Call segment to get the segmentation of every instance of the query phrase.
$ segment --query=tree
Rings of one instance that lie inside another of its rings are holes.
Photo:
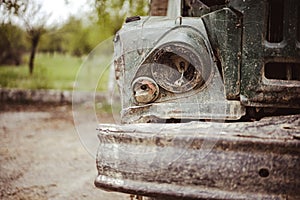
[[[45,25],[49,16],[41,12],[41,4],[38,4],[33,1],[30,1],[30,3],[27,3],[26,7],[23,12],[19,14],[19,16],[23,22],[31,45],[30,55],[29,62],[29,73],[33,75],[34,65],[35,56],[36,54],[38,45],[42,35],[47,32],[46,31]]]
[[[45,31],[45,28],[43,27],[33,27],[29,29],[27,29],[27,34],[28,32],[29,39],[31,43],[31,48],[29,62],[29,73],[32,74],[33,74],[34,64],[35,56],[37,51],[37,47],[39,42],[42,35]]]
[[[17,25],[18,23],[25,27],[26,32],[28,36],[29,41],[31,45],[30,56],[28,65],[29,67],[29,73],[31,74],[33,73],[35,56],[39,42],[41,37],[46,31],[45,25],[49,16],[49,15],[41,12],[41,5],[35,1],[21,0],[2,0],[2,3],[0,9],[4,11],[4,15],[8,18],[15,17]]]

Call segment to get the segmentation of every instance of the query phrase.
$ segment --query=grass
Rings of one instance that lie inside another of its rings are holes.
[[[48,80],[49,84],[48,88],[52,89],[67,90],[72,90],[76,75],[79,68],[82,63],[82,59],[80,58],[75,57],[67,55],[61,55],[57,54],[53,56],[49,55],[41,54],[39,54],[36,61],[37,65],[36,70],[37,74],[38,74]],[[41,71],[37,71],[39,70],[39,67]]]
[[[72,90],[76,81],[75,91],[86,91],[93,92],[95,91],[102,92],[107,90],[111,60],[110,56],[97,52],[94,56],[90,54],[86,59],[75,57],[68,55],[54,54],[56,55],[38,54],[36,58],[34,71],[32,75],[29,74],[29,69],[26,64],[19,66],[0,66],[0,88],[36,89]],[[104,100],[100,102],[98,101],[95,102],[95,110],[97,114],[100,114],[100,119],[104,113],[118,115],[121,109],[120,104],[116,99],[113,104],[112,104]]]
[[[94,82],[88,85],[88,87],[94,86],[93,88],[97,87],[97,91],[102,91],[106,89],[106,84],[108,80],[108,71],[103,68],[96,67],[92,67],[92,70],[87,70],[79,67],[84,63],[82,58],[74,57],[69,55],[53,54],[55,55],[43,54],[37,54],[35,62],[35,66],[34,71],[32,75],[29,74],[29,70],[26,64],[19,66],[0,66],[0,88],[8,88],[31,89],[45,89],[68,90],[72,90],[78,71],[88,71],[85,78],[81,78],[81,75],[78,76],[81,82],[96,81],[96,86]],[[97,77],[95,79],[95,73],[100,74],[104,74],[101,78]]]

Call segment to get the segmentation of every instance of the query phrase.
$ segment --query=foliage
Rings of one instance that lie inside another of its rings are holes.
[[[11,21],[11,17],[19,14],[19,12],[24,11],[26,1],[22,0],[1,0],[0,9],[1,16],[0,19],[0,39],[1,37],[0,44],[0,64],[17,65],[22,64],[22,57],[25,50],[27,46],[25,39],[25,33],[22,29],[15,25]]]
[[[0,26],[0,39],[1,37],[0,44],[0,64],[4,64],[19,65],[22,63],[22,57],[24,52],[25,52],[27,44],[26,42],[25,35],[24,31],[22,30],[18,27],[10,23],[1,23]]]
[[[146,15],[146,14],[148,10],[148,1],[144,0],[115,0],[111,1],[107,0],[95,0],[95,5],[98,15],[99,24],[104,31],[103,32],[109,36],[116,33],[120,28],[123,23],[126,16],[142,15]]]
[[[67,46],[66,37],[63,36],[65,35],[61,33],[56,30],[48,30],[45,34],[41,39],[40,43],[39,48],[38,47],[39,52],[50,53],[50,54],[59,53],[63,54],[67,53]]]
[[[100,29],[98,24],[94,23],[84,24],[82,20],[74,17],[70,17],[68,21],[61,27],[52,30],[48,30],[42,39],[41,44],[39,49],[43,52],[48,52],[52,53],[56,52],[61,53],[69,53],[75,56],[80,57],[87,54],[102,40],[101,33]]]
[[[0,9],[6,18],[12,15],[17,15],[21,12],[23,12],[26,8],[26,4],[29,2],[26,0],[1,0]]]
[[[82,22],[82,21],[73,17],[71,17],[67,23],[57,32],[59,32],[64,34],[66,45],[65,43],[66,50],[76,56],[80,57],[80,56],[88,54],[92,49],[95,44],[93,46],[93,44],[89,42],[90,32],[91,28],[89,27],[85,27]]]

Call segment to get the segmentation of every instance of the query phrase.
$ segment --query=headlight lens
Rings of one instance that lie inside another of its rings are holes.
[[[156,82],[163,88],[168,91],[175,93],[181,93],[186,92],[191,90],[197,86],[201,86],[205,83],[202,71],[203,67],[196,54],[183,46],[174,44],[170,44],[159,49],[154,56],[154,63],[151,69],[152,71],[152,75]]]
[[[156,84],[154,80],[148,77],[139,77],[134,81],[132,85],[133,93],[134,98],[137,103],[141,103],[143,104],[150,103],[156,100],[159,94],[159,88],[157,84]]]

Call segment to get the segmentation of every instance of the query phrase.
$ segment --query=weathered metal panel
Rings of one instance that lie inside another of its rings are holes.
[[[182,11],[188,16],[136,18],[127,22],[115,37],[115,56],[116,78],[120,87],[122,106],[122,122],[127,125],[99,125],[99,135],[100,143],[97,159],[98,176],[95,182],[96,186],[105,189],[154,197],[158,199],[300,199],[300,115],[272,117],[256,122],[225,123],[225,119],[236,120],[245,114],[245,107],[257,107],[249,110],[254,113],[264,107],[272,107],[268,110],[261,110],[271,113],[278,108],[286,108],[290,115],[293,108],[300,108],[300,67],[299,22],[300,3],[296,0],[229,0],[204,1],[184,1],[182,6],[187,5],[191,8]],[[185,122],[194,120],[195,122],[176,124],[161,124],[169,120]],[[280,74],[282,68],[286,70],[283,80]],[[191,19],[192,13],[198,16]],[[207,122],[198,122],[199,118]]]
[[[128,23],[118,32],[115,41],[115,64],[117,81],[121,91],[122,111],[122,121],[125,123],[133,123],[132,119],[141,118],[146,118],[138,122],[152,122],[147,116],[165,119],[175,117],[178,119],[213,119],[211,118],[236,120],[245,114],[245,110],[240,103],[226,100],[224,85],[219,71],[218,71],[212,48],[209,42],[206,30],[202,20],[195,18],[188,18],[176,19],[151,17],[149,18],[141,18],[141,20]],[[167,116],[161,113],[165,110],[178,115]],[[186,68],[182,71],[179,64],[188,63]],[[221,110],[217,110],[215,104],[224,106]],[[156,109],[155,103],[160,103],[160,109]],[[193,110],[187,116],[188,110]],[[169,106],[177,103],[178,106]],[[152,109],[143,109],[152,106]],[[225,69],[227,75],[229,68]],[[145,87],[143,90],[138,87]],[[231,79],[226,78],[227,82]],[[148,91],[147,88],[153,88]]]
[[[141,195],[175,199],[274,199],[300,199],[300,137],[300,115],[293,116],[266,118],[258,122],[244,123],[222,123],[200,122],[177,124],[145,124],[123,125],[98,125],[100,144],[97,159],[97,166],[99,174],[95,182],[97,187],[117,191],[137,194]]]
[[[242,51],[241,82],[241,100],[244,105],[248,106],[265,107],[300,107],[300,81],[274,80],[266,79],[264,72],[265,64],[269,62],[276,62],[295,63],[299,65],[300,61],[300,55],[299,42],[296,37],[297,27],[297,13],[299,10],[300,4],[298,0],[293,0],[283,1],[284,5],[282,9],[284,14],[283,23],[283,40],[279,42],[269,42],[266,38],[269,12],[268,8],[271,1],[263,0],[265,1],[251,0],[241,1],[235,0],[229,3],[229,5],[242,14],[243,18]]]
[[[217,54],[220,59],[223,74],[224,84],[227,99],[239,99],[240,91],[240,73],[241,57],[242,49],[241,51],[242,29],[242,19],[241,15],[228,8],[226,8],[210,13],[202,17],[206,26],[208,33],[209,38],[213,48]]]

